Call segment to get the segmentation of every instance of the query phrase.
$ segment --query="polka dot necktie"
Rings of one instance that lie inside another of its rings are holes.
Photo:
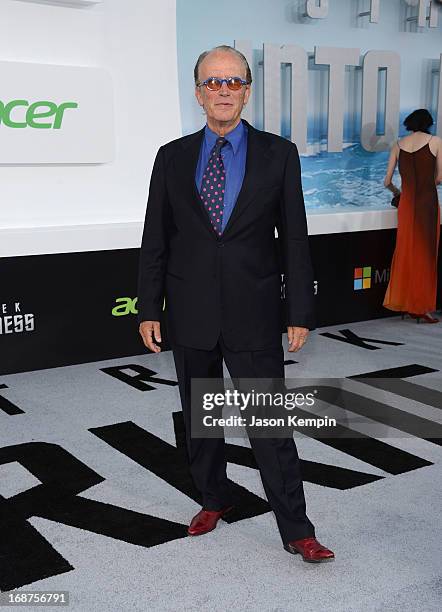
[[[222,221],[224,205],[225,181],[225,170],[221,154],[221,149],[228,141],[224,138],[219,136],[211,152],[207,166],[203,176],[200,191],[200,197],[214,229],[218,235],[222,235]]]

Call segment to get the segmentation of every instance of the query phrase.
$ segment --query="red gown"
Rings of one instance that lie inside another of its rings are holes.
[[[398,223],[396,244],[391,266],[390,279],[383,304],[389,310],[421,314],[434,311],[436,307],[438,245],[440,230],[440,215],[437,190],[435,181],[436,159],[427,144],[413,153],[400,149],[399,156],[399,170],[402,181],[402,188],[398,213]]]

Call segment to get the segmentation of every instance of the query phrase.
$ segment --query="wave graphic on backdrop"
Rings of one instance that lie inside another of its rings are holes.
[[[365,151],[359,143],[345,143],[343,152],[331,153],[326,151],[326,140],[322,139],[320,143],[308,146],[308,154],[301,156],[302,179],[305,203],[308,212],[324,212],[324,209],[331,208],[335,211],[349,209],[368,208],[374,210],[391,209],[390,203],[392,196],[385,188],[383,184],[390,151],[373,153]],[[393,177],[393,183],[400,188],[401,180],[397,169]]]
[[[384,187],[383,182],[386,170],[389,152],[372,153],[365,151],[359,143],[346,143],[343,151],[338,153],[331,153],[326,151],[326,140],[322,140],[319,145],[309,145],[309,154],[301,156],[302,180],[306,207],[309,211],[331,207],[338,209],[367,207],[374,209],[380,209],[390,206],[391,197]],[[400,185],[400,179],[398,175],[393,178],[395,184]],[[314,153],[313,146],[318,152]]]

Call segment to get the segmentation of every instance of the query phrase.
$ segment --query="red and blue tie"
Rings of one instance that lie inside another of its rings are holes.
[[[227,140],[219,136],[211,152],[206,170],[203,175],[200,191],[200,197],[214,229],[218,235],[222,235],[222,221],[224,205],[224,199],[226,176],[225,170],[221,154],[221,148],[226,144]]]

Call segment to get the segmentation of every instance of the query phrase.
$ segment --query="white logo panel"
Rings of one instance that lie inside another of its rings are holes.
[[[0,62],[0,164],[42,164],[105,163],[113,160],[115,144],[114,132],[113,89],[110,75],[102,68],[61,65],[39,64],[16,62]]]

